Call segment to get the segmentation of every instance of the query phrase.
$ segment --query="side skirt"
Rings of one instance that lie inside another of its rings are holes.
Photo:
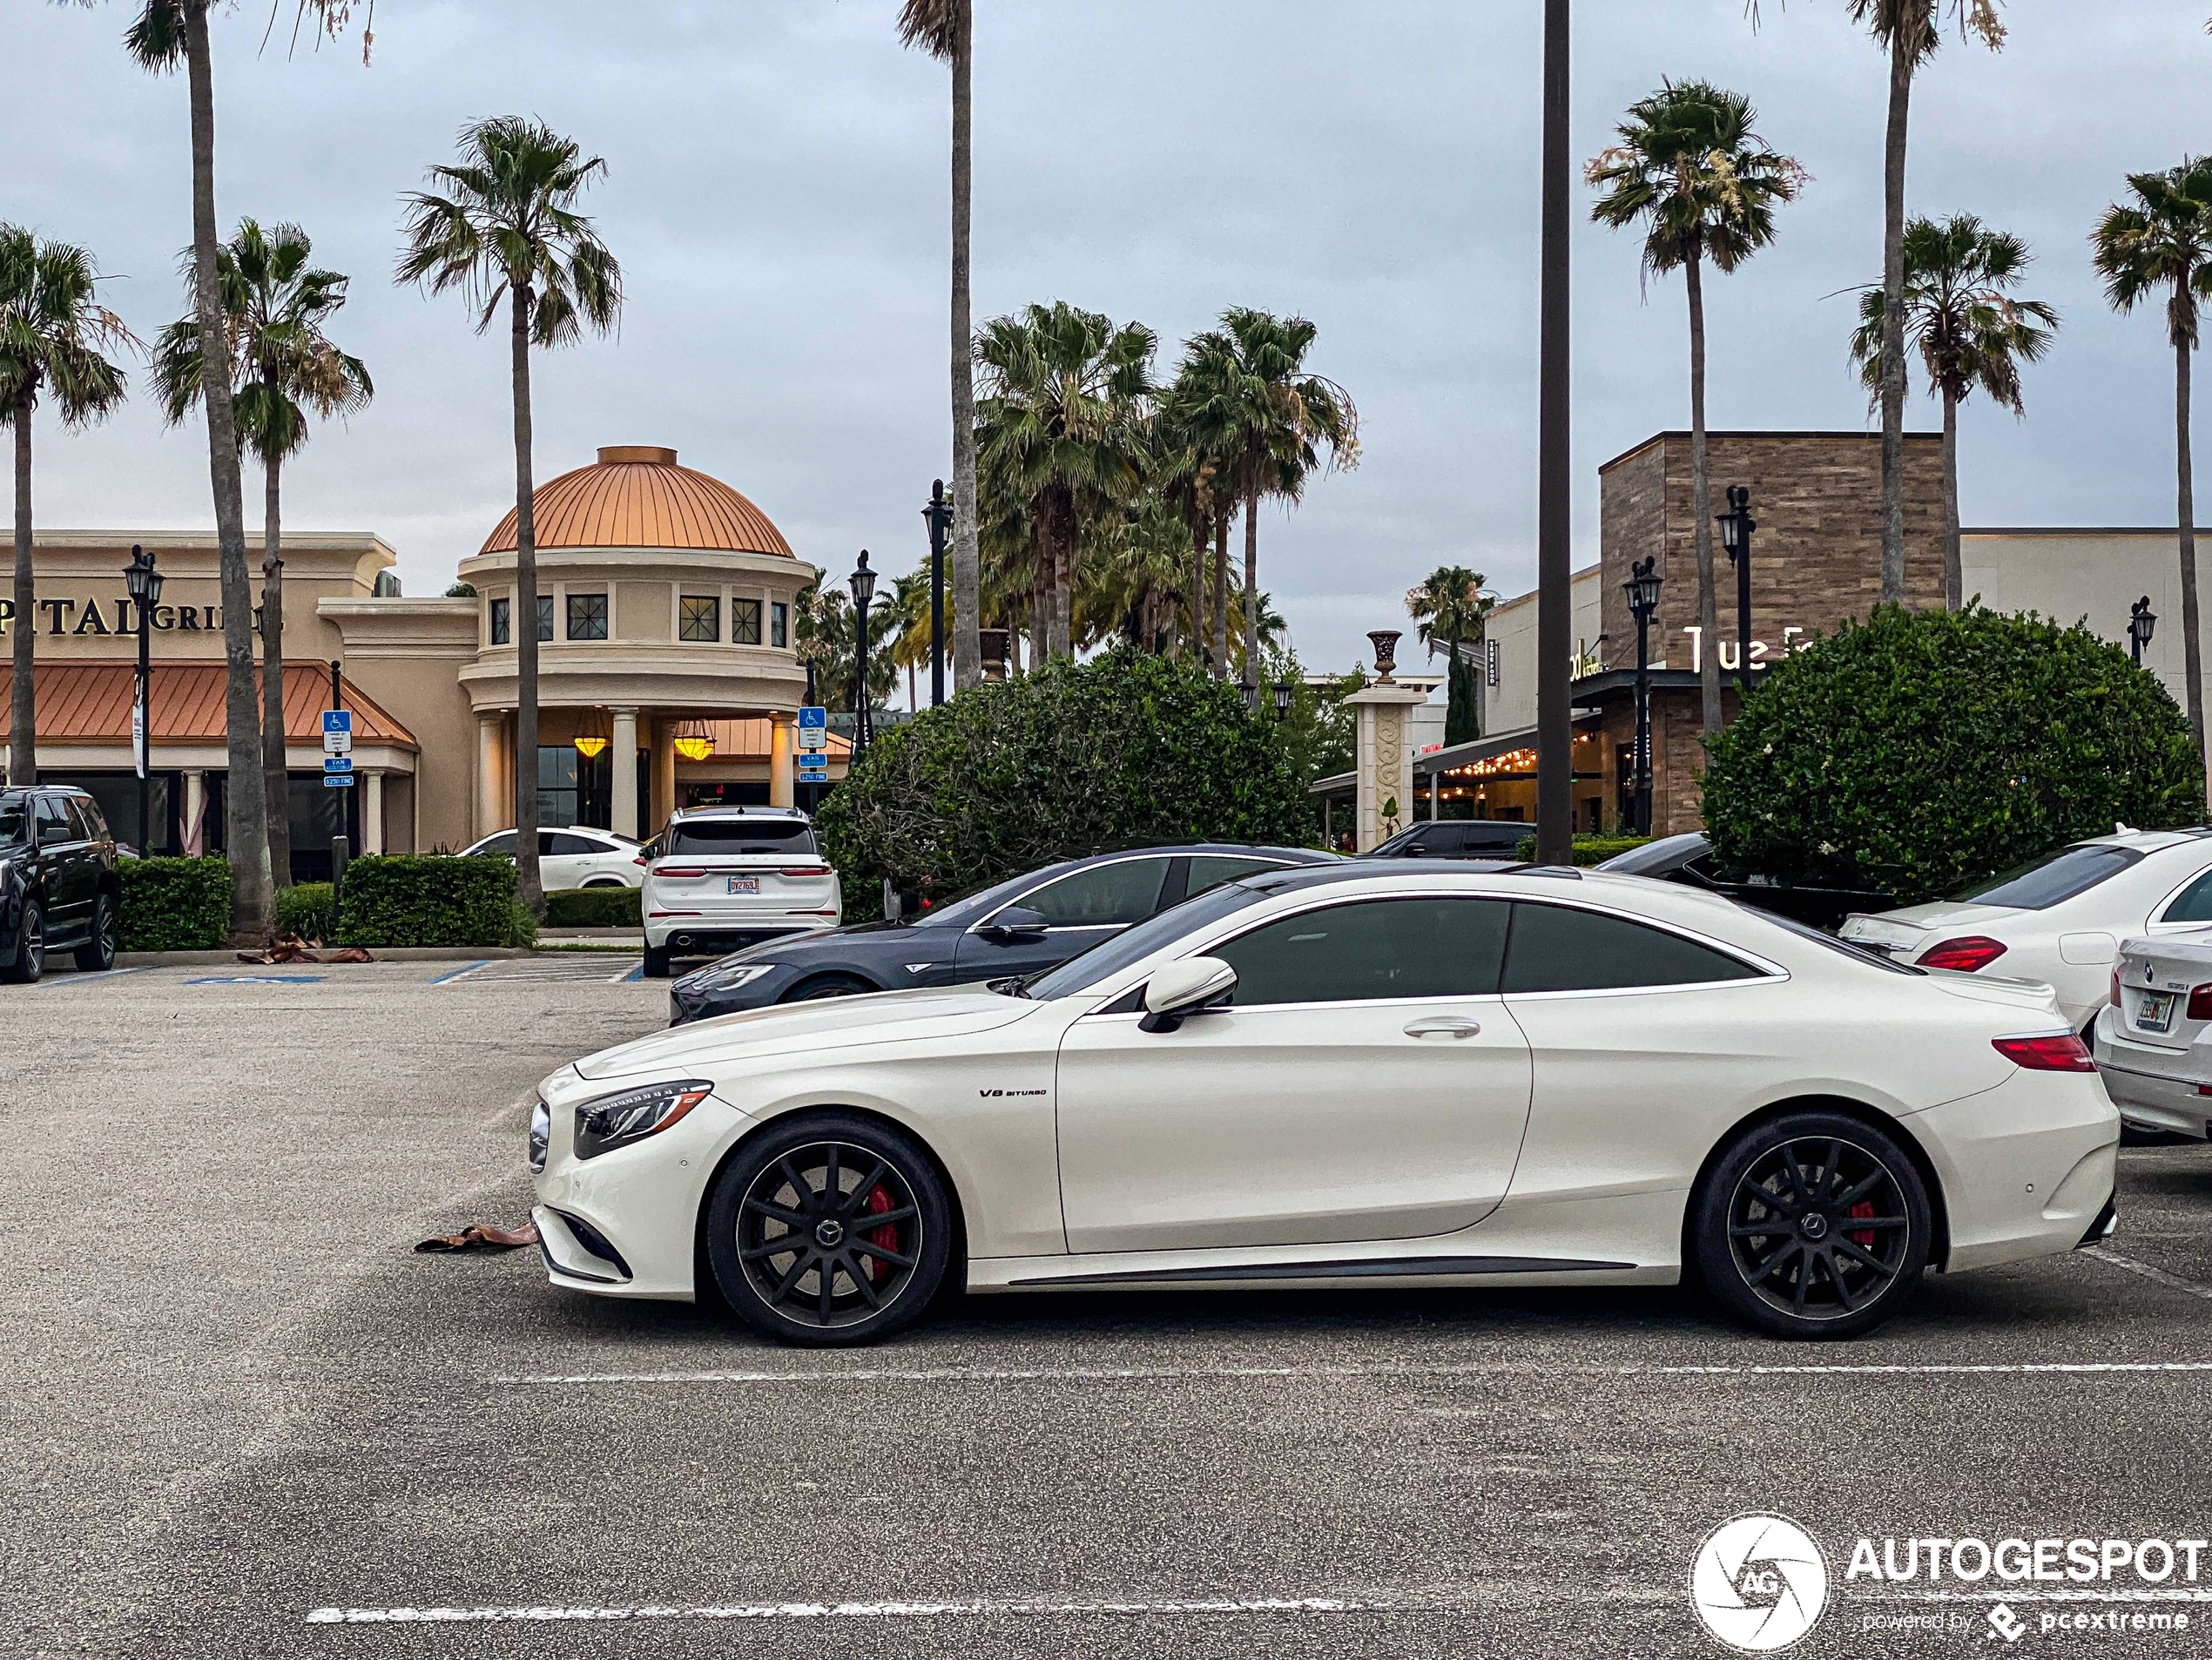
[[[1005,1282],[1010,1289],[1023,1287],[1333,1280],[1367,1279],[1398,1279],[1619,1272],[1635,1269],[1636,1264],[1618,1261],[1527,1258],[1460,1256],[1359,1259],[1128,1270],[1107,1272],[1037,1275],[1015,1278]]]

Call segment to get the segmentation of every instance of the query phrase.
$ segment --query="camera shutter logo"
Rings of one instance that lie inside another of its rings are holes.
[[[1690,1600],[1705,1628],[1723,1644],[1747,1653],[1768,1653],[1787,1649],[1805,1636],[1817,1622],[1827,1601],[1829,1574],[1817,1544],[1804,1528],[1786,1517],[1753,1513],[1730,1519],[1710,1534],[1695,1554],[1690,1576]]]

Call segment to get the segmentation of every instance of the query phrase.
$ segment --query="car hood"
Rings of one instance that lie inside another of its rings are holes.
[[[1847,917],[1840,932],[1844,938],[1887,946],[1918,948],[1927,935],[1935,930],[1989,925],[2019,914],[2018,908],[1985,905],[1968,901],[1941,901],[1875,914],[1855,913]]]
[[[678,1026],[590,1056],[574,1063],[578,1076],[596,1081],[641,1074],[671,1076],[691,1068],[705,1069],[738,1056],[753,1058],[794,1051],[817,1057],[825,1050],[967,1036],[988,1031],[1036,1012],[1038,1003],[970,986],[914,990],[777,1005]]]

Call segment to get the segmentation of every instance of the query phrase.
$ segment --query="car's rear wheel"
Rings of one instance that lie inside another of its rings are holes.
[[[73,957],[76,966],[81,972],[105,972],[113,967],[118,940],[112,901],[104,893],[96,898],[89,934],[85,942],[76,948]]]
[[[1912,1294],[1929,1259],[1932,1233],[1931,1205],[1919,1171],[1895,1137],[1859,1119],[1831,1111],[1809,1110],[1750,1127],[1730,1143],[1694,1198],[1689,1240],[1707,1292],[1738,1319],[1773,1336],[1793,1339],[1838,1339],[1859,1335],[1886,1319]]]
[[[950,1258],[953,1228],[945,1191],[929,1159],[909,1138],[870,1118],[826,1113],[776,1125],[744,1148],[723,1171],[709,1203],[707,1253],[718,1287],[732,1309],[752,1327],[786,1344],[842,1347],[874,1341],[909,1324],[925,1310],[943,1279]]]
[[[643,948],[642,977],[651,979],[664,979],[671,976],[671,953],[667,948],[656,948],[649,942]]]
[[[863,995],[873,992],[877,988],[852,975],[829,975],[806,982],[783,1001],[789,1002],[811,1001]]]
[[[43,913],[36,903],[26,900],[20,917],[15,954],[5,964],[0,964],[0,980],[16,983],[37,982],[43,972],[44,960]]]

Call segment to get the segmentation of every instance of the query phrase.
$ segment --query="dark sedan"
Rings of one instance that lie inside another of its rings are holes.
[[[1721,875],[1707,836],[1693,832],[1656,840],[1604,861],[1597,868],[1676,882],[1714,892],[1751,908],[1777,914],[1813,927],[1833,931],[1851,912],[1886,908],[1895,902],[1884,894],[1864,890],[1787,886],[1757,876],[1737,881]]]
[[[1224,882],[1270,868],[1332,860],[1334,855],[1311,850],[1210,843],[1096,855],[1045,867],[900,921],[865,924],[769,941],[733,954],[671,984],[671,1025],[785,1002],[908,988],[974,982],[1034,974],[1055,966],[1170,905]]]

